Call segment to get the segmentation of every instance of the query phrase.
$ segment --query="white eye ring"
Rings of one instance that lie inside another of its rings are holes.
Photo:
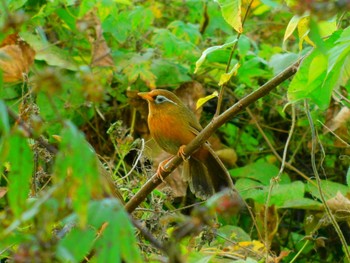
[[[174,104],[177,105],[176,103],[166,97],[162,95],[157,95],[154,101],[155,101],[156,104],[161,104],[165,102],[169,102]]]

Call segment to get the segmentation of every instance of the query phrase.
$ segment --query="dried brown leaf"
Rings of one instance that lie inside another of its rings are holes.
[[[3,72],[3,78],[4,82],[15,82],[23,80],[23,75],[28,73],[31,65],[34,63],[35,52],[26,42],[19,38],[18,34],[12,34],[7,37],[0,45],[0,68]]]
[[[0,187],[0,198],[4,197],[7,192],[7,187]]]
[[[78,21],[78,28],[85,31],[89,32],[89,40],[92,46],[91,55],[91,66],[94,67],[100,66],[101,67],[114,67],[114,63],[112,57],[110,53],[110,49],[107,44],[103,35],[103,32],[100,20],[99,19],[96,14],[96,10],[91,10],[93,11],[87,13],[83,18],[83,19]]]

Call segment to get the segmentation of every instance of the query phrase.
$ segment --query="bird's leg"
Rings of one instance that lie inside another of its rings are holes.
[[[182,161],[188,161],[190,158],[190,156],[186,156],[185,152],[184,154],[184,149],[186,146],[187,145],[184,145],[180,146],[178,153],[176,154],[184,160]]]
[[[163,167],[173,158],[171,157],[170,157],[166,159],[161,162],[158,166],[156,174],[158,178],[160,178],[162,182],[165,182],[161,174],[162,172],[166,172],[167,170],[167,169]]]

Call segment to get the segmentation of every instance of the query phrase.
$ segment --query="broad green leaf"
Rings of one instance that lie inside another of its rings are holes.
[[[177,86],[182,83],[187,82],[192,80],[192,79],[189,75],[189,70],[182,66],[169,60],[169,61],[165,59],[154,59],[156,60],[152,60],[151,70],[155,76],[157,76],[156,82],[156,86],[169,86],[167,87]],[[173,74],[169,74],[170,71]]]
[[[231,176],[236,177],[240,177],[249,178],[257,181],[262,183],[264,185],[269,185],[272,178],[278,175],[279,169],[274,165],[269,163],[262,159],[261,159],[256,162],[245,166],[243,167],[232,169],[230,171]],[[281,183],[289,183],[290,179],[284,174],[283,173],[280,184]]]
[[[83,17],[83,16],[95,6],[97,2],[97,0],[82,0],[79,5],[80,9],[79,7],[79,18]]]
[[[28,0],[8,0],[7,2],[9,11],[14,11],[22,7]],[[4,5],[5,3],[6,2],[1,3]]]
[[[101,236],[97,239],[94,246],[96,262],[121,262],[121,258],[126,262],[134,263],[142,262],[134,234],[134,231],[127,214],[118,200],[112,199],[106,199],[99,201],[94,201],[89,205],[88,223],[92,225],[96,229],[100,229],[104,224],[106,228],[102,232]]]
[[[111,34],[114,38],[114,39],[120,43],[125,43],[128,38],[129,35],[132,31],[131,27],[131,23],[128,22],[128,19],[129,13],[124,11],[119,13],[118,16],[112,15],[112,14],[108,16],[107,17],[102,23],[102,27],[105,33],[111,33]]]
[[[255,56],[250,59],[241,63],[239,68],[238,69],[237,78],[242,82],[249,86],[251,86],[255,85],[254,82],[257,79],[255,78],[259,78],[263,77],[267,79],[271,77],[271,75],[270,70],[267,70],[263,65],[267,65],[267,62],[259,57]]]
[[[325,41],[325,45],[321,48],[315,48],[309,56],[304,59],[297,73],[290,84],[288,91],[288,97],[291,101],[295,101],[301,99],[309,98],[322,109],[327,108],[330,100],[333,89],[340,84],[345,84],[349,78],[350,74],[349,69],[350,67],[348,58],[350,53],[350,41],[347,41],[346,35],[349,29],[345,29],[341,35],[337,30],[331,37]]]
[[[217,238],[220,243],[220,239],[225,242],[228,239],[232,239],[230,238],[234,237],[235,242],[251,241],[251,237],[241,228],[237,226],[229,225],[225,225],[216,230],[219,235]],[[227,239],[222,239],[221,237],[223,237]]]
[[[23,224],[32,219],[39,213],[41,208],[50,198],[57,189],[57,186],[51,186],[48,191],[39,196],[41,197],[40,198],[34,199],[35,198],[29,199],[29,201],[33,201],[28,205],[29,208],[22,213],[21,216],[11,223],[9,227],[7,227],[3,233],[6,235],[10,234]]]
[[[196,109],[200,108],[202,106],[208,101],[216,97],[218,97],[218,92],[216,91],[215,90],[212,94],[207,96],[203,98],[198,99],[197,103],[196,104]]]
[[[217,50],[223,49],[229,47],[233,45],[237,40],[235,40],[233,41],[219,46],[215,46],[207,48],[204,52],[203,50],[201,57],[197,60],[196,65],[195,72],[194,70],[195,75],[197,73],[199,68],[203,63],[208,54],[209,54]]]
[[[350,191],[349,187],[343,184],[338,183],[326,180],[321,180],[321,188],[323,192],[326,199],[327,200],[336,196],[338,191],[342,193],[345,196],[350,193]],[[320,195],[317,186],[316,186],[312,184],[307,184],[306,187],[306,191],[307,191],[312,195],[320,200]],[[314,183],[318,183],[314,180],[313,181]]]
[[[132,30],[133,30],[139,34],[140,34],[145,31],[150,30],[150,28],[153,22],[154,18],[154,16],[150,8],[146,8],[141,6],[138,6],[133,8],[133,10],[129,13],[128,17],[128,21],[130,21]]]
[[[291,65],[299,59],[299,55],[294,53],[286,53],[282,54],[276,54],[272,56],[269,62],[269,66],[273,68],[274,74],[275,75],[279,74],[281,72]]]
[[[162,51],[164,56],[172,58],[177,57],[181,61],[185,61],[185,62],[189,61],[192,63],[197,58],[198,54],[198,50],[197,46],[188,41],[181,39],[167,29],[155,29],[154,34],[152,38],[152,44],[158,47]]]
[[[99,179],[98,166],[95,154],[91,147],[86,141],[82,133],[70,122],[66,122],[65,127],[62,132],[61,137],[60,151],[57,155],[54,167],[55,180],[59,183],[64,183],[65,187],[65,191],[71,199],[72,197],[73,207],[80,217],[80,223],[84,226],[86,222],[88,204],[92,196],[101,196],[102,192],[102,188]]]
[[[146,84],[149,88],[154,89],[156,86],[156,77],[151,70],[151,61],[147,54],[142,55],[138,55],[136,54],[129,60],[124,62],[121,66],[125,66],[123,69],[123,73],[127,76],[130,84],[134,83],[138,78],[142,79]]]
[[[308,83],[312,83],[316,81],[324,78],[326,71],[328,61],[326,56],[322,54],[318,54],[320,55],[315,56],[313,60],[311,62],[309,67],[308,78]]]
[[[350,186],[350,167],[349,165],[346,176],[346,181],[349,188]]]
[[[228,24],[232,26],[238,33],[242,33],[243,31],[241,17],[241,0],[214,0],[219,4],[221,9],[222,15]]]
[[[7,110],[5,103],[1,100],[0,101],[0,134],[8,134],[10,130],[9,120]]]
[[[7,194],[11,209],[17,217],[23,212],[25,208],[25,204],[28,198],[30,189],[30,180],[32,176],[34,165],[33,154],[28,144],[28,140],[22,136],[19,132],[15,132],[17,133],[12,134],[7,138],[4,147],[6,151],[7,147],[8,154],[5,160],[9,163],[10,171],[8,177],[8,192]]]
[[[180,21],[176,20],[178,21],[174,21],[168,25],[168,27],[171,31],[174,34],[178,37],[186,41],[190,41],[192,43],[196,45],[198,45],[201,39],[201,34],[200,34],[198,26]]]
[[[298,181],[293,182],[285,184],[278,184],[273,187],[271,194],[270,201],[269,205],[275,205],[279,208],[284,207],[292,200],[299,200],[304,198],[305,186],[302,182]],[[263,204],[266,202],[268,194],[270,190],[270,186],[268,185],[265,186],[254,180],[246,178],[242,178],[237,180],[235,186],[238,190],[244,199],[252,199],[258,203]]]
[[[88,227],[86,229],[76,228],[73,229],[65,236],[59,241],[56,252],[59,259],[63,262],[82,262],[85,256],[89,254],[92,247],[93,247],[94,241],[96,237],[96,230]]]
[[[319,211],[324,209],[324,206],[319,202],[312,199],[306,198],[300,198],[298,199],[294,199],[285,201],[281,208],[290,208],[308,210],[315,210]]]
[[[23,32],[19,35],[36,51],[35,60],[41,60],[45,61],[48,65],[60,67],[66,69],[73,70],[77,70],[78,68],[77,64],[73,59],[71,54],[64,50],[56,46],[49,43],[43,41],[37,36],[27,32]]]
[[[319,21],[317,25],[318,25],[319,31],[321,37],[327,37],[329,36],[337,30],[337,21],[334,17],[333,19],[325,21]]]
[[[220,78],[220,80],[218,84],[220,86],[224,85],[226,83],[230,80],[232,76],[237,74],[237,71],[240,66],[239,62],[238,64],[237,62],[233,67],[230,72],[226,73],[223,73]]]

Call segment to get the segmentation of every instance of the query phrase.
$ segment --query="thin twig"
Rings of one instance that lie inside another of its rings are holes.
[[[129,218],[132,223],[140,232],[154,247],[164,252],[165,253],[167,252],[165,248],[150,232],[141,225],[141,223],[136,220],[131,216],[129,216]]]
[[[237,47],[238,43],[239,40],[242,34],[240,31],[237,36],[237,40],[233,46],[230,53],[229,59],[228,59],[225,71],[225,73],[227,73],[229,72],[232,59],[234,53]],[[222,102],[225,89],[225,88],[227,84],[226,83],[221,87],[219,96],[218,97],[218,101],[215,115],[213,116],[216,117],[220,114],[221,110]],[[250,11],[252,4],[254,0],[251,0],[248,6],[244,17],[242,21],[242,27],[243,27]]]
[[[350,260],[350,252],[345,238],[340,228],[325,199],[323,191],[321,184],[321,181],[316,165],[315,155],[316,141],[317,140],[316,135],[315,127],[313,121],[309,108],[309,106],[307,100],[304,101],[305,106],[305,110],[308,118],[311,130],[312,141],[311,154],[311,162],[313,171],[316,179],[317,185],[321,200],[325,208],[326,213],[328,216],[340,239],[341,243],[342,243],[345,254],[348,261]]]
[[[126,179],[129,175],[133,174],[132,173],[136,168],[139,162],[139,161],[143,155],[144,150],[145,146],[145,144],[144,139],[141,139],[141,150],[140,148],[139,153],[135,161],[134,161],[132,166],[128,173],[124,176],[118,179],[117,181],[120,181]]]
[[[8,107],[7,106],[7,111],[9,116],[16,121],[21,128],[28,134],[28,137],[35,139],[39,144],[53,154],[57,154],[58,151],[56,147],[52,145],[47,142],[41,137],[35,136],[34,132],[32,130],[27,124],[27,123],[22,120],[17,114]]]
[[[347,146],[345,147],[350,147],[350,144],[349,144],[340,137],[329,128],[319,120],[316,120],[326,129],[340,141],[345,145]]]

